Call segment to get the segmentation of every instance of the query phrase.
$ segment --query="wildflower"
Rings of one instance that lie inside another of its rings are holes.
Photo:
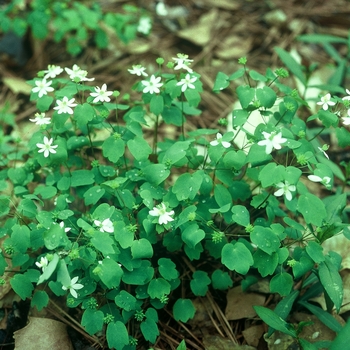
[[[343,96],[342,100],[350,100],[350,90],[346,89],[346,93],[349,95],[344,97]]]
[[[327,187],[328,187],[327,184],[328,186],[331,180],[331,178],[326,176],[322,178],[316,175],[309,175],[308,178],[311,181],[315,182],[319,182],[321,183]]]
[[[40,98],[48,94],[46,93],[51,92],[55,90],[50,86],[52,83],[52,81],[46,81],[45,77],[44,79],[40,80],[36,80],[35,83],[36,87],[33,88],[31,92],[38,93],[38,97]]]
[[[73,109],[71,108],[76,106],[78,105],[74,103],[75,99],[73,98],[69,100],[68,101],[68,97],[64,96],[62,100],[56,100],[57,106],[52,109],[58,110],[57,111],[57,113],[60,114],[64,113],[73,114]]]
[[[327,145],[323,145],[321,149],[321,147],[318,147],[318,148],[324,155],[328,160],[329,158],[329,157],[325,151],[328,150],[328,146]]]
[[[138,24],[137,31],[145,35],[148,35],[152,27],[151,19],[148,17],[141,17]]]
[[[45,79],[50,78],[52,79],[63,72],[63,70],[60,66],[52,65],[48,65],[48,69],[43,72],[46,73],[44,77]]]
[[[65,68],[65,69],[71,80],[80,82],[81,81],[92,81],[95,79],[93,78],[88,78],[86,77],[88,73],[86,70],[82,70],[78,65],[74,64],[72,68],[73,69]]]
[[[346,125],[350,125],[350,116],[348,117],[342,117],[343,121],[343,124]],[[350,115],[350,108],[348,111],[348,115]]]
[[[46,125],[50,124],[50,118],[46,117],[45,118],[45,113],[36,113],[34,119],[29,119],[30,121],[35,123],[37,125]]]
[[[39,149],[38,153],[40,153],[44,152],[44,157],[46,158],[48,157],[50,153],[56,153],[55,147],[56,148],[59,146],[57,145],[52,145],[53,139],[53,138],[48,139],[45,135],[43,141],[45,143],[41,144],[43,143],[37,143],[36,145]]]
[[[164,84],[162,83],[160,83],[161,77],[155,77],[153,74],[150,79],[150,81],[146,81],[144,80],[140,82],[146,87],[143,89],[143,93],[147,93],[149,92],[151,94],[160,92],[159,87],[160,87]]]
[[[49,263],[47,258],[45,257],[41,257],[40,261],[39,262],[35,262],[35,265],[40,268],[41,268],[43,272],[45,269],[48,265],[48,263]]]
[[[157,2],[156,8],[156,12],[158,16],[167,16],[168,14],[168,10],[166,8],[165,4],[162,2]]]
[[[184,69],[191,73],[194,71],[189,67],[189,65],[194,60],[188,59],[188,55],[182,54],[177,54],[178,57],[176,58],[173,57],[174,62],[175,60],[176,65],[174,68],[174,70]]]
[[[337,103],[330,101],[331,97],[330,93],[327,93],[325,96],[321,97],[321,101],[317,102],[318,105],[322,105],[323,110],[328,110],[329,106],[333,106]]]
[[[296,190],[296,186],[294,185],[290,185],[288,181],[285,181],[285,183],[281,182],[276,184],[276,187],[280,188],[273,194],[276,196],[280,196],[285,195],[286,198],[289,202],[292,198],[292,194],[291,191],[295,191]]]
[[[145,72],[146,68],[140,65],[134,65],[133,64],[132,69],[128,69],[128,70],[130,74],[134,74],[138,76],[147,76],[149,75]]]
[[[65,290],[69,290],[69,291],[74,298],[77,298],[78,296],[78,295],[76,291],[77,290],[81,289],[85,286],[76,282],[78,281],[78,277],[74,277],[73,279],[72,277],[70,284],[67,286],[62,286],[62,289]]]
[[[217,133],[216,138],[217,139],[212,141],[211,140],[210,145],[215,146],[216,146],[220,144],[225,148],[229,148],[231,146],[230,142],[224,141],[222,139],[222,135],[221,133]]]
[[[165,210],[167,209],[165,204],[162,202],[161,204],[155,207],[151,210],[149,212],[150,215],[153,216],[158,216],[158,222],[161,226],[161,224],[166,224],[169,222],[175,220],[170,216],[174,214],[174,211],[172,210],[168,212]]]
[[[112,233],[114,232],[114,227],[112,221],[108,218],[102,221],[102,222],[98,220],[94,220],[94,224],[98,227],[101,232],[105,232]]]
[[[65,227],[64,223],[62,220],[59,225],[60,225],[60,227],[64,229],[65,232],[68,232],[72,229],[69,227]]]
[[[191,77],[190,74],[187,74],[184,79],[182,79],[175,85],[180,86],[182,85],[181,90],[183,93],[187,88],[194,89],[195,89],[195,87],[192,83],[196,81],[198,79],[195,77]]]
[[[266,132],[262,132],[265,138],[265,140],[262,140],[258,142],[258,145],[262,146],[266,146],[266,154],[270,154],[272,152],[273,148],[277,149],[281,149],[281,144],[286,142],[288,140],[284,138],[283,138],[281,132],[277,134],[274,132],[273,132],[270,134]]]
[[[95,92],[89,94],[93,97],[95,97],[93,101],[93,103],[102,102],[109,102],[110,100],[109,96],[113,94],[113,92],[111,91],[107,91],[107,85],[105,84],[103,84],[101,88],[97,87],[95,87]]]

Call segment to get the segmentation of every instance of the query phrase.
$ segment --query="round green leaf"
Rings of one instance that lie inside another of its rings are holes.
[[[175,303],[173,307],[173,311],[174,319],[177,321],[186,322],[190,319],[194,317],[195,311],[196,311],[191,301],[192,300],[179,298]]]
[[[233,243],[228,243],[223,247],[222,252],[222,256],[221,260],[224,265],[231,270],[234,271],[234,270],[243,275],[247,273],[254,262],[252,255],[249,249],[241,242]]]
[[[276,275],[271,279],[270,284],[270,289],[271,293],[278,293],[282,296],[286,296],[289,295],[293,285],[293,279],[291,275],[285,272]]]

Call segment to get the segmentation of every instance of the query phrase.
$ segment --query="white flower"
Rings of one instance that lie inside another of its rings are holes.
[[[46,73],[44,77],[45,79],[50,78],[52,79],[63,72],[63,70],[60,66],[52,65],[48,65],[48,69],[43,72]]]
[[[318,148],[324,155],[328,160],[329,158],[329,157],[325,151],[326,150],[328,150],[328,146],[327,145],[323,145],[322,149],[321,147],[318,147]]]
[[[162,2],[157,2],[156,7],[156,12],[158,16],[167,16],[168,14],[168,10],[166,8],[165,4]]]
[[[321,101],[317,102],[318,105],[322,105],[323,110],[328,110],[329,105],[330,106],[333,106],[337,103],[330,101],[331,97],[330,93],[327,93],[325,96],[321,97]]]
[[[68,101],[68,97],[64,96],[62,100],[56,100],[57,106],[52,109],[58,110],[57,111],[57,113],[60,114],[64,113],[73,114],[73,109],[71,108],[77,106],[78,105],[74,103],[75,99],[73,98],[69,100]]]
[[[79,82],[82,81],[93,81],[94,79],[95,78],[90,78],[90,79],[86,77],[88,73],[86,70],[82,70],[78,65],[74,64],[72,68],[73,69],[65,68],[65,69],[71,80]]]
[[[48,265],[48,263],[49,263],[47,258],[45,257],[41,257],[40,261],[39,262],[35,262],[35,265],[40,268],[41,268],[43,272],[45,269]]]
[[[190,63],[194,61],[190,59],[188,59],[188,55],[182,54],[177,54],[178,57],[176,58],[173,57],[174,62],[175,60],[176,65],[174,68],[174,70],[184,69],[188,71],[190,73],[194,72],[193,71],[189,66]]]
[[[166,224],[169,222],[175,220],[170,216],[174,214],[174,211],[172,210],[168,212],[165,210],[167,209],[164,203],[162,202],[161,204],[155,207],[151,210],[149,212],[150,215],[153,216],[158,216],[158,222],[160,225],[165,224]]]
[[[52,81],[46,81],[45,77],[44,79],[40,80],[36,80],[35,83],[36,87],[33,88],[31,92],[38,93],[38,97],[40,98],[50,92],[54,91],[55,90],[51,87],[50,86],[52,83]]]
[[[93,97],[95,97],[93,101],[93,103],[102,102],[109,102],[110,100],[109,96],[110,96],[114,93],[111,91],[107,91],[107,85],[105,84],[103,84],[101,88],[97,87],[95,87],[95,92],[89,94]]]
[[[217,133],[216,138],[217,139],[212,141],[211,140],[210,145],[215,146],[219,145],[219,143],[220,145],[221,143],[224,148],[229,148],[231,146],[230,142],[224,141],[222,139],[222,135],[221,133]]]
[[[296,190],[296,186],[294,185],[290,185],[287,180],[285,183],[281,182],[276,184],[276,187],[280,188],[273,194],[276,196],[280,196],[285,195],[286,198],[289,202],[292,198],[292,194],[291,191],[295,191]]]
[[[192,83],[196,81],[198,79],[195,77],[191,77],[190,74],[187,74],[184,79],[182,79],[175,85],[180,86],[182,85],[181,90],[183,93],[187,88],[194,89],[195,89],[195,87]]]
[[[62,289],[65,290],[69,290],[69,291],[74,298],[77,298],[78,296],[78,295],[76,291],[77,290],[81,289],[85,286],[76,282],[78,281],[78,277],[74,277],[73,279],[72,277],[70,284],[67,286],[62,286]]]
[[[132,69],[128,69],[129,73],[134,74],[138,76],[147,76],[149,75],[145,72],[146,68],[140,65],[134,65],[133,64]]]
[[[151,19],[148,17],[141,17],[138,24],[137,31],[143,34],[148,35],[152,27]]]
[[[64,229],[65,232],[68,232],[72,229],[69,227],[65,227],[64,223],[62,220],[59,225],[60,225],[60,227]]]
[[[45,118],[45,113],[36,113],[34,119],[29,119],[30,121],[35,123],[37,125],[46,125],[50,124],[50,118],[46,117]]]
[[[45,135],[43,141],[45,143],[41,144],[43,143],[37,143],[36,145],[39,149],[38,153],[40,153],[44,152],[44,156],[45,158],[49,156],[50,153],[56,153],[55,147],[56,148],[59,146],[57,145],[51,145],[53,141],[53,138],[48,139]]]
[[[114,227],[112,221],[108,218],[102,221],[102,222],[98,220],[94,220],[94,224],[98,227],[101,232],[105,232],[112,233],[114,232]]]
[[[350,90],[346,89],[346,93],[349,95],[344,97],[343,96],[342,100],[350,100]]]
[[[151,94],[160,92],[159,87],[160,87],[164,84],[159,82],[161,81],[161,77],[155,77],[153,74],[150,79],[150,81],[146,81],[144,80],[140,82],[146,87],[143,89],[143,93],[149,93]]]
[[[309,175],[308,178],[311,181],[315,182],[319,182],[321,183],[327,187],[328,187],[327,184],[328,186],[331,180],[331,178],[326,176],[322,178],[316,175]]]
[[[350,116],[348,117],[342,117],[343,120],[343,124],[346,125],[350,125]],[[348,111],[348,114],[350,114],[350,108]]]
[[[262,132],[265,138],[265,140],[262,140],[258,142],[258,145],[262,146],[266,146],[266,154],[270,154],[272,152],[273,148],[277,149],[281,149],[281,144],[286,142],[288,140],[284,138],[283,138],[281,132],[277,134],[274,132],[270,133],[272,134],[266,132]]]

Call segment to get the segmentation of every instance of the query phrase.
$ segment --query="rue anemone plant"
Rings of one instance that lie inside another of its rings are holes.
[[[202,77],[191,68],[192,61],[187,55],[179,54],[167,63],[160,57],[153,73],[138,64],[128,69],[135,77],[136,100],[131,100],[115,91],[109,91],[106,83],[96,87],[87,71],[76,65],[64,68],[51,65],[29,83],[33,86],[31,100],[36,102],[37,112],[30,120],[34,131],[28,141],[19,139],[16,127],[12,135],[1,135],[0,209],[2,241],[0,259],[1,284],[9,283],[22,300],[30,299],[31,306],[40,310],[46,307],[53,296],[64,298],[68,308],[80,308],[82,312],[81,324],[90,335],[105,334],[108,348],[135,349],[140,335],[153,344],[159,335],[158,320],[160,310],[166,307],[176,320],[186,322],[197,312],[191,300],[179,292],[185,286],[196,296],[205,296],[209,289],[226,290],[238,281],[245,291],[260,278],[268,278],[271,292],[281,296],[276,310],[256,306],[257,315],[270,326],[269,335],[276,329],[297,339],[303,347],[312,346],[304,339],[299,339],[299,329],[287,321],[293,307],[303,307],[316,315],[330,328],[341,334],[344,329],[329,312],[334,308],[338,313],[342,305],[341,256],[335,252],[324,253],[322,243],[336,235],[349,235],[345,190],[350,170],[349,164],[332,158],[332,147],[343,148],[349,146],[350,92],[339,86],[335,94],[326,91],[318,99],[314,113],[296,90],[284,83],[289,75],[286,69],[269,69],[263,74],[248,69],[245,58],[240,59],[241,68],[232,74],[218,73],[213,89],[215,94],[226,88],[238,101],[227,119],[218,119],[217,128],[188,130],[186,121],[201,114]],[[198,267],[190,275],[190,281],[182,280],[182,256],[191,261],[194,267],[200,261],[210,261],[212,269]],[[328,311],[309,303],[310,299],[324,293]]]

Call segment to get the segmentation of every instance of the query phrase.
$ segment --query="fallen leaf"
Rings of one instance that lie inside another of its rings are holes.
[[[32,88],[32,86],[31,86],[23,79],[15,77],[4,77],[3,80],[4,84],[10,88],[15,94],[20,93],[27,94],[25,95],[30,95]]]
[[[229,339],[220,337],[221,336],[209,335],[204,335],[203,338],[203,345],[205,346],[205,350],[255,350],[255,348],[247,345],[238,345],[234,343]]]
[[[222,59],[227,60],[234,58],[239,58],[248,54],[252,47],[252,37],[246,38],[241,37],[236,35],[229,35],[224,40],[219,43],[218,47],[215,51],[216,56]]]
[[[249,345],[256,347],[257,347],[262,336],[264,332],[264,328],[263,325],[254,325],[242,331],[244,338],[248,344]]]
[[[63,349],[68,350],[73,350],[73,346],[67,332],[65,324],[58,321],[46,318],[41,318],[29,317],[29,324],[25,327],[15,332],[14,331],[15,347],[16,350],[38,350],[42,349],[59,350]]]

